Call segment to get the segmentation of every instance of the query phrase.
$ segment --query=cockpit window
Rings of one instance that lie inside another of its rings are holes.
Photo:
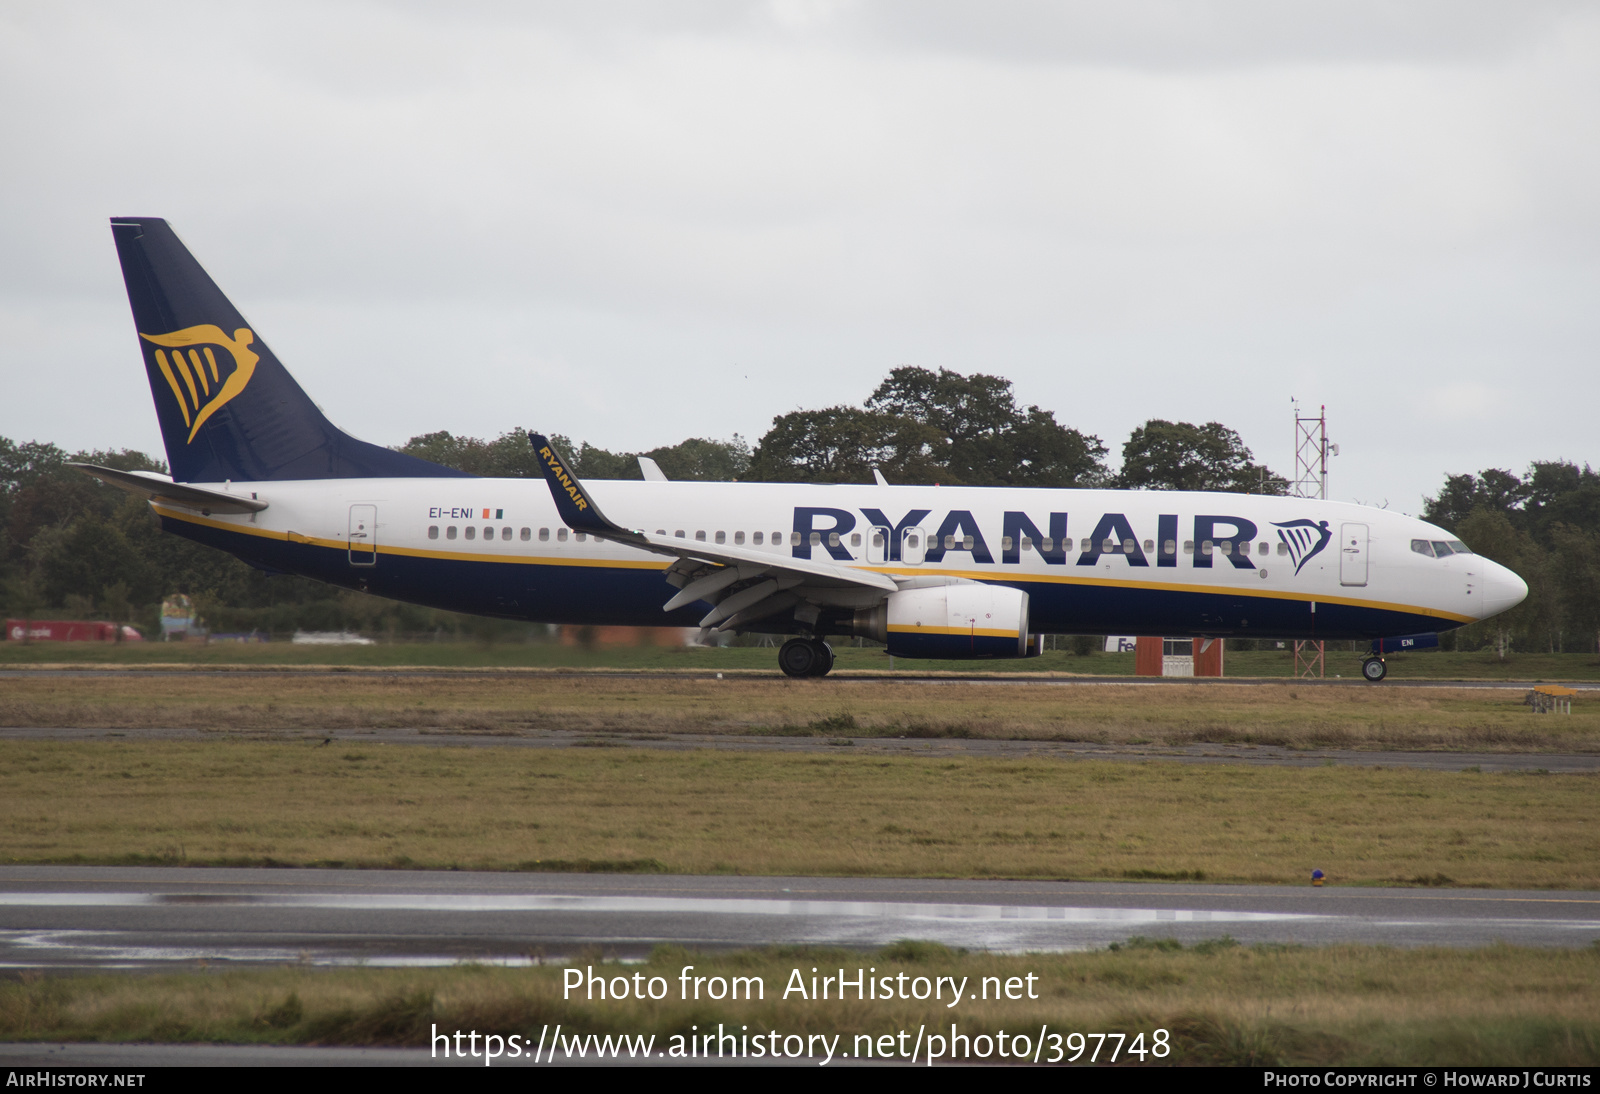
[[[1462,541],[1449,541],[1449,545],[1455,554],[1474,554]]]
[[[1436,556],[1441,558],[1446,557],[1454,553],[1448,542],[1440,541],[1432,541],[1432,545]]]
[[[1411,542],[1411,549],[1415,552],[1430,557],[1434,557],[1434,553],[1433,546],[1430,541],[1421,539],[1413,539]]]

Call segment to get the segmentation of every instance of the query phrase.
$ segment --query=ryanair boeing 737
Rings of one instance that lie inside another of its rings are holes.
[[[652,466],[645,481],[583,482],[545,436],[531,434],[546,480],[479,478],[355,439],[330,424],[161,218],[117,218],[112,227],[172,476],[82,466],[92,476],[148,499],[166,530],[226,551],[265,571],[297,574],[409,602],[495,617],[566,624],[675,625],[789,636],[778,662],[790,676],[822,676],[832,668],[831,636],[868,636],[902,658],[1013,658],[1037,653],[1041,632],[1283,639],[1374,639],[1433,633],[1492,616],[1521,602],[1528,590],[1520,578],[1429,523],[1387,511],[1300,498],[1206,493],[856,485],[669,482]],[[1367,661],[1367,678],[1383,679],[1383,661]]]

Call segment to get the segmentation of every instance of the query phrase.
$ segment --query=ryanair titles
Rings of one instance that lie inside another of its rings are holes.
[[[579,511],[589,510],[589,503],[561,459],[547,444],[538,450],[538,454],[548,465],[552,477],[566,493]]]
[[[971,510],[952,510],[936,525],[930,520],[933,510],[915,508],[896,520],[875,507],[858,510],[864,521],[850,510],[826,507],[795,507],[790,550],[794,558],[811,559],[816,549],[843,563],[859,559],[859,548],[853,552],[846,536],[866,533],[869,562],[943,562],[951,555],[966,555],[974,565],[992,565],[997,561],[993,547],[998,546],[1000,564],[1019,564],[1024,552],[1036,553],[1045,564],[1066,566],[1074,547],[1066,512],[1051,512],[1041,523],[1022,511],[1004,511],[997,544],[987,538]],[[1141,536],[1125,513],[1102,513],[1091,532],[1077,541],[1075,566],[1096,566],[1104,556],[1121,556],[1130,567],[1177,567],[1180,555],[1189,557],[1194,567],[1211,568],[1219,556],[1237,569],[1254,569],[1272,547],[1265,535],[1272,535],[1299,571],[1326,547],[1333,536],[1326,521],[1293,520],[1277,523],[1266,533],[1252,520],[1229,514],[1200,514],[1189,519],[1181,537],[1179,514],[1158,514],[1154,537]]]

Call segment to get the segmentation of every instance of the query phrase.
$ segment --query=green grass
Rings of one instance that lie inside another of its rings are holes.
[[[1301,884],[1318,867],[1337,885],[1437,884],[1513,888],[1600,889],[1600,802],[1595,777],[1355,768],[1301,768],[981,759],[918,741],[891,755],[836,748],[824,753],[668,752],[628,748],[557,749],[221,741],[210,742],[0,742],[0,863],[51,863],[352,866],[520,870],[626,869],[702,874],[1017,877],[1080,879],[1166,879]]]
[[[539,1041],[541,1030],[561,1024],[563,1034],[655,1034],[658,1051],[671,1048],[671,1037],[725,1027],[745,1032],[839,1036],[838,1051],[853,1053],[884,1034],[947,1031],[952,1023],[965,1035],[1119,1032],[1142,1035],[1147,1048],[1164,1029],[1171,1054],[1148,1064],[1594,1066],[1600,1058],[1600,949],[1546,951],[1497,946],[1477,950],[1243,946],[1223,937],[1185,948],[1167,940],[1140,939],[1092,953],[1006,956],[955,952],[933,943],[901,942],[873,953],[800,947],[705,953],[661,946],[643,966],[603,965],[599,952],[578,959],[604,976],[660,976],[669,992],[661,1002],[600,1000],[564,991],[564,970],[552,967],[409,970],[279,968],[126,974],[45,975],[29,971],[0,982],[0,1039],[428,1046],[432,1031],[472,1030]],[[973,992],[987,978],[1033,980],[1035,998],[963,1000],[954,1010],[934,1001],[781,998],[795,970],[808,982],[814,967],[822,974],[868,968],[873,976],[966,976]],[[688,964],[696,976],[759,977],[764,997],[735,1003],[680,998],[680,972]]]
[[[452,642],[421,642],[342,647],[294,645],[288,642],[250,643],[25,643],[0,641],[0,666],[60,665],[333,666],[368,668],[428,666],[461,669],[609,669],[643,671],[747,671],[776,673],[776,648],[644,646],[590,650],[551,642],[483,644]],[[1600,681],[1600,659],[1593,654],[1513,654],[1502,663],[1490,652],[1428,651],[1389,657],[1390,679],[1553,680]],[[1133,654],[1076,655],[1056,649],[1031,659],[965,662],[893,659],[880,648],[857,648],[844,639],[836,645],[837,671],[908,674],[943,673],[1060,673],[1076,675],[1133,676]],[[1293,658],[1289,651],[1230,651],[1225,655],[1228,676],[1292,678]],[[1327,677],[1358,678],[1361,653],[1331,649],[1327,656]]]

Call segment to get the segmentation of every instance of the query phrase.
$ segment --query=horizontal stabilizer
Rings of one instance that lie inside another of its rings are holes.
[[[269,504],[255,498],[179,484],[153,474],[121,471],[90,464],[71,463],[69,465],[94,478],[140,497],[201,512],[207,515],[212,513],[239,514],[258,512],[266,509]]]

